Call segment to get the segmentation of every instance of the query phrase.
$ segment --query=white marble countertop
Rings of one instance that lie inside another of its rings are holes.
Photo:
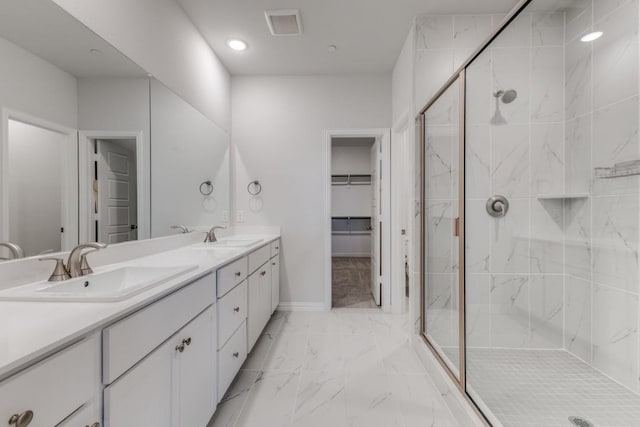
[[[198,268],[122,301],[98,303],[94,302],[22,302],[4,301],[0,302],[0,380],[24,368],[83,337],[99,331],[106,326],[177,290],[198,278],[207,274],[279,238],[278,234],[229,235],[228,239],[261,239],[249,247],[229,247],[213,250],[196,249],[194,244],[152,255],[129,260],[117,265],[142,266],[180,266],[197,264]],[[106,265],[95,269],[97,272],[115,265]]]

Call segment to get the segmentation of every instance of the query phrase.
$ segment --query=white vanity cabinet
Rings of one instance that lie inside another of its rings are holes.
[[[66,348],[0,383],[0,423],[7,426],[26,425],[30,427],[49,427],[60,424],[65,425],[100,426],[99,406],[94,403],[99,398],[98,393],[100,380],[99,361],[99,341],[97,336],[92,336]],[[79,419],[76,412],[81,408],[85,409]],[[33,418],[30,423],[25,422],[29,418]],[[74,419],[79,420],[74,424]]]
[[[250,274],[248,278],[248,297],[249,301],[248,308],[247,330],[248,348],[250,352],[268,321],[272,312],[271,264],[269,264],[270,256],[270,246],[266,245],[250,254],[249,257]]]
[[[247,272],[249,263],[248,257],[243,257],[217,270],[218,326],[217,359],[218,400],[219,402],[246,359],[247,355],[246,325],[248,310]]]
[[[214,274],[209,274],[197,280],[191,284],[103,330],[103,381],[107,386],[104,391],[104,420],[106,426],[205,426],[215,410],[216,396],[216,313],[215,298],[216,280]]]
[[[279,304],[280,300],[280,238],[270,244],[271,266],[271,288],[272,292],[271,305],[271,315],[276,310]]]
[[[280,255],[276,255],[270,260],[271,266],[270,270],[271,276],[271,288],[272,292],[271,297],[271,315],[276,310],[279,304],[280,298]]]

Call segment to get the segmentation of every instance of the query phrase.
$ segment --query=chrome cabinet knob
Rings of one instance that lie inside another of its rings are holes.
[[[509,209],[509,203],[505,196],[499,195],[494,195],[487,200],[486,205],[486,210],[489,215],[496,218],[504,217],[507,213]]]
[[[189,338],[183,339],[182,343],[186,345],[187,346],[189,346],[190,345],[192,341],[191,337],[187,337]]]
[[[33,419],[34,415],[33,411],[27,410],[19,414],[15,414],[10,417],[8,424],[17,427],[26,427],[30,424]]]
[[[233,352],[233,357],[236,358],[240,357],[239,356],[239,352],[235,352],[234,354]]]
[[[263,270],[260,274],[263,276],[267,275],[266,274],[266,270]]]
[[[276,266],[276,262],[272,262],[272,266]]]
[[[241,276],[241,272],[236,272],[235,275],[236,277],[240,277]]]
[[[240,307],[234,307],[233,311],[235,312],[239,312],[240,311]]]
[[[184,340],[182,344],[181,342],[181,344],[176,346],[175,350],[181,353],[184,352],[185,348]]]

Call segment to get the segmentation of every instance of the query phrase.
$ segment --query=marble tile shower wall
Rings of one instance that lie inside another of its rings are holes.
[[[599,180],[594,177],[593,167],[610,167],[619,162],[640,159],[638,76],[639,47],[638,42],[639,13],[637,0],[618,1],[578,0],[566,12],[565,72],[565,184],[567,194],[586,194],[586,198],[566,199],[565,206],[565,348],[569,351],[633,390],[639,391],[640,362],[638,333],[639,323],[639,296],[638,236],[640,227],[639,175]],[[591,31],[601,31],[605,34],[593,43],[580,42],[580,36]]]
[[[595,179],[592,168],[640,158],[638,66],[638,0],[578,0],[562,12],[529,14],[519,17],[469,69],[467,75],[467,295],[467,337],[469,346],[521,348],[564,348],[633,390],[640,391],[639,294],[638,249],[640,214],[640,180],[638,176],[609,179]],[[426,16],[416,19],[415,86],[418,111],[503,17],[498,15]],[[443,316],[432,323],[440,337],[456,338],[456,286],[446,287],[434,281],[431,299],[442,305],[432,312]],[[452,240],[443,236],[427,244],[427,271],[432,275],[456,273]],[[442,229],[450,232],[454,214],[436,208],[454,199],[427,196],[427,222],[443,224]],[[512,205],[506,218],[495,220],[485,213],[484,203],[491,194],[504,194]],[[493,93],[501,89],[516,89],[519,95],[513,103],[499,105],[507,125],[489,125],[496,106]],[[449,152],[439,153],[435,144],[428,159],[446,160],[432,178],[442,181],[457,172]],[[579,37],[593,28],[606,34],[594,43],[581,42]],[[441,345],[454,345],[443,338]],[[574,198],[561,198],[565,195],[582,196]]]

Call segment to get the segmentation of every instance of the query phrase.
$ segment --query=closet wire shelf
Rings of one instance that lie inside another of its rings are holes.
[[[371,175],[357,174],[339,174],[331,176],[331,185],[371,185]]]
[[[352,217],[348,216],[344,217],[338,216],[334,216],[332,219],[332,235],[348,236],[363,235],[370,235],[372,230],[371,223],[371,217]]]

